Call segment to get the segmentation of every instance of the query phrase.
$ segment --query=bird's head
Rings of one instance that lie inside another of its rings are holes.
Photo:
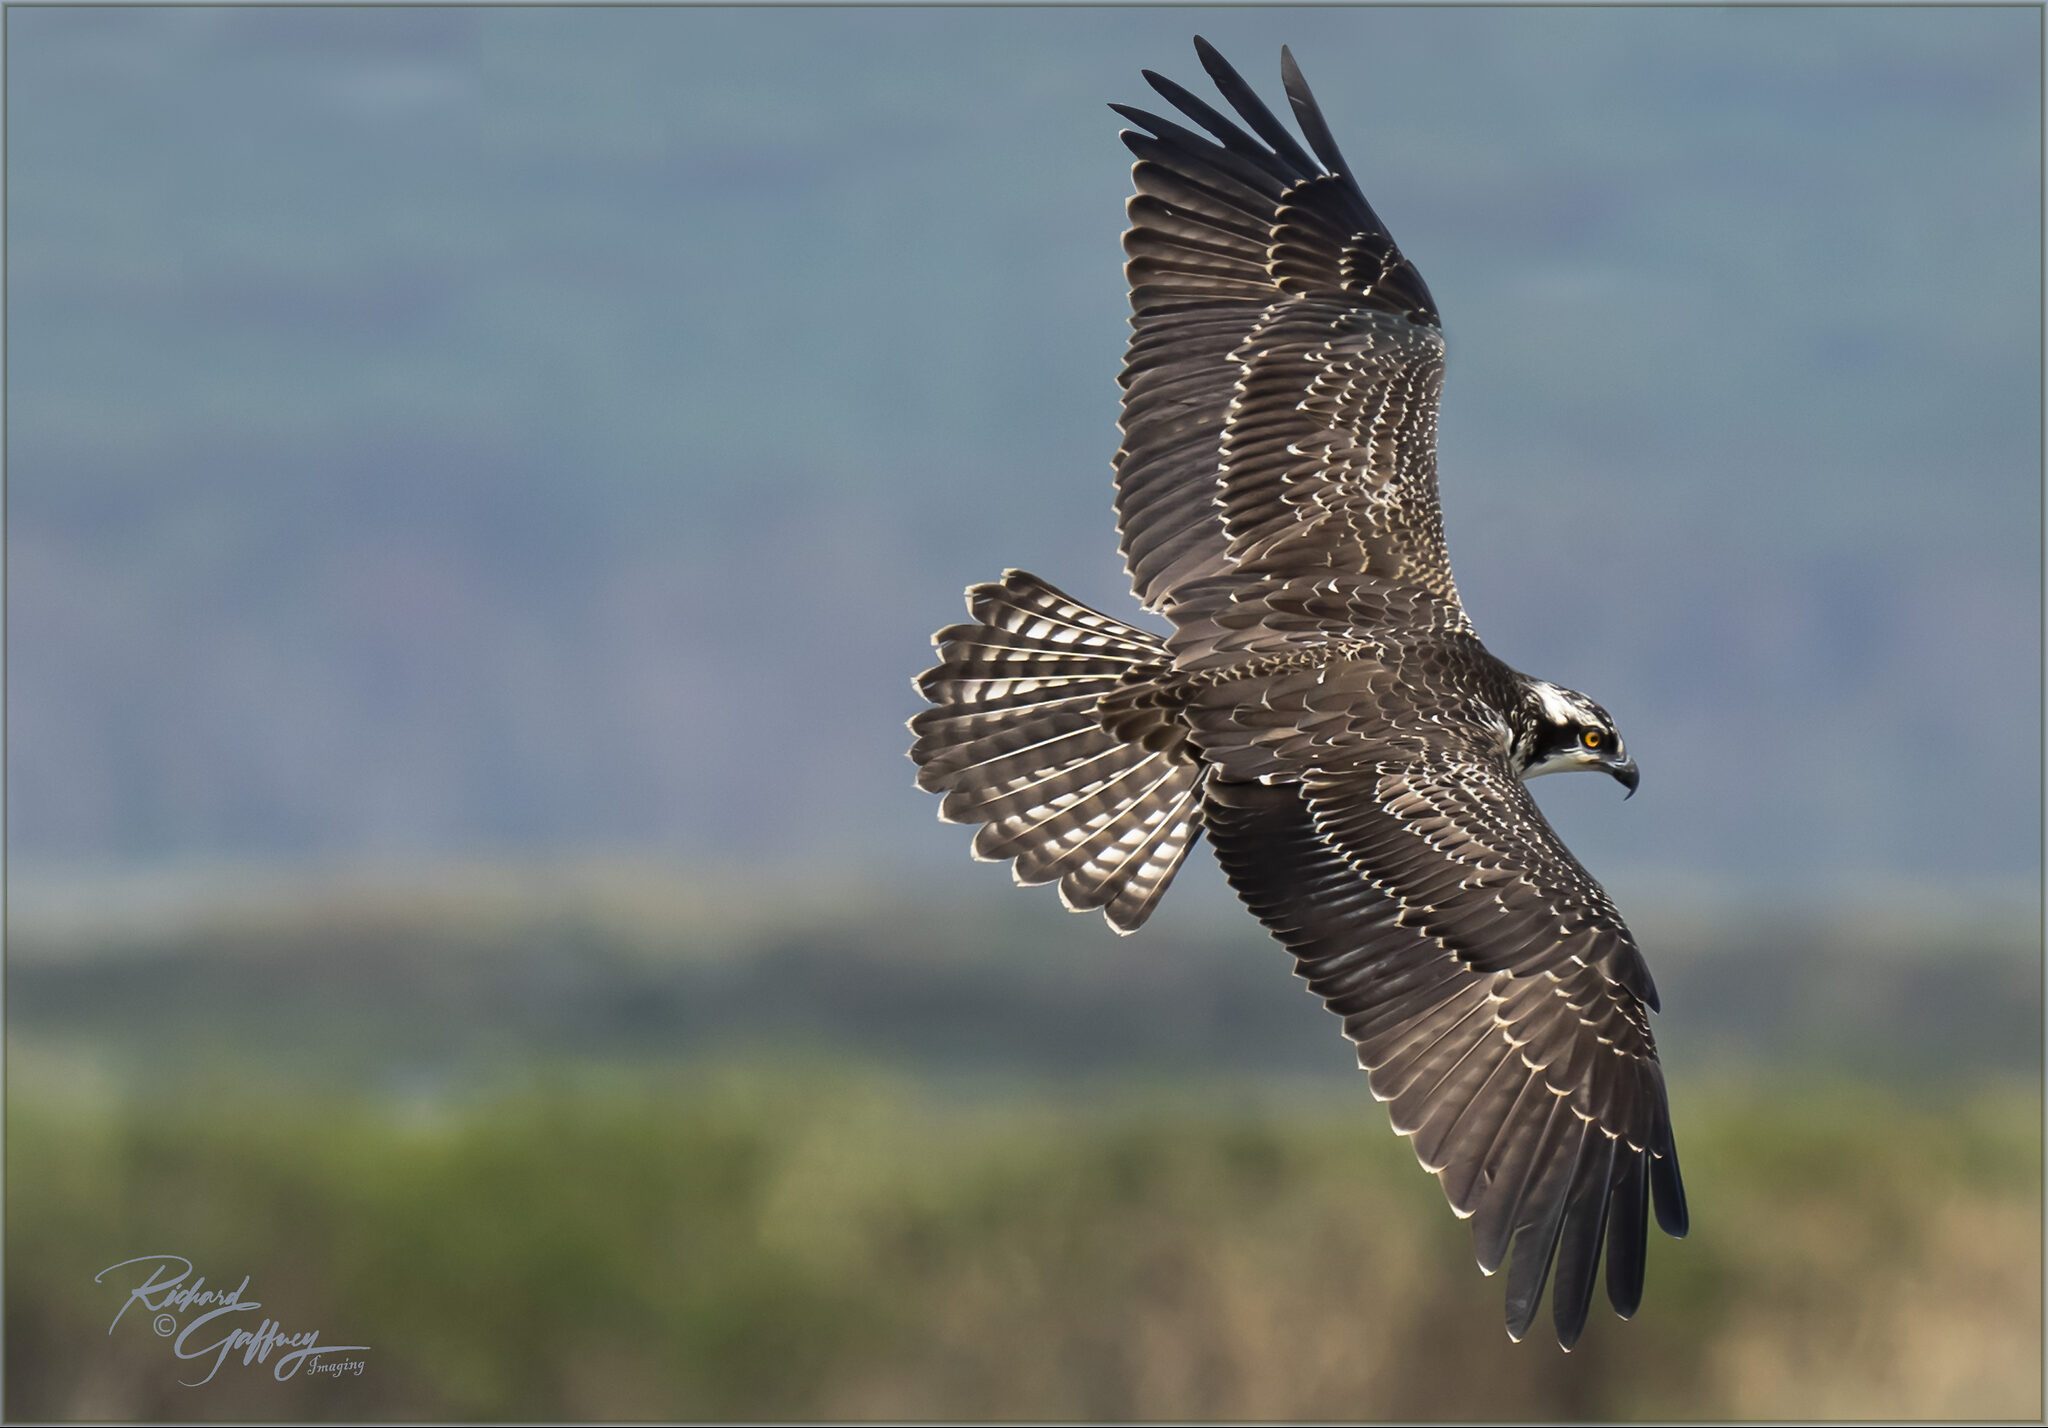
[[[1633,795],[1640,776],[1635,761],[1629,756],[1612,718],[1602,706],[1581,693],[1541,680],[1525,681],[1527,719],[1523,778],[1570,770],[1595,770],[1609,773]]]

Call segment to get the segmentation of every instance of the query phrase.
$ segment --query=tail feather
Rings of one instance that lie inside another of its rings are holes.
[[[1011,570],[998,582],[971,587],[966,596],[974,623],[950,626],[934,636],[940,662],[917,679],[917,689],[933,704],[911,720],[919,787],[944,794],[942,818],[980,824],[972,851],[985,861],[1014,860],[1014,878],[1025,886],[1057,881],[1062,902],[1074,911],[1101,910],[1116,931],[1131,932],[1148,918],[1199,834],[1202,768],[1184,748],[1147,748],[1106,728],[1097,712],[1102,697],[1167,667],[1162,640],[1087,608],[1029,574]]]
[[[1179,781],[1177,770],[1169,768],[1153,777],[1140,798],[1132,803],[1130,816],[1096,826],[1065,859],[1072,869],[1059,888],[1062,901],[1072,911],[1104,910],[1128,889],[1129,881],[1142,860],[1142,854],[1166,832],[1171,803],[1183,795],[1174,791]]]
[[[1059,645],[1030,639],[1022,634],[1004,634],[980,625],[965,624],[948,627],[934,636],[935,643],[958,650],[956,661],[944,666],[953,677],[1027,678],[1044,666],[1048,653],[1058,655],[1059,678],[1107,677],[1113,682],[1137,662],[1126,655],[1068,644]]]
[[[1172,778],[1173,770],[1155,771],[1151,766],[1159,761],[1152,755],[1134,763],[1110,756],[1123,752],[1120,744],[1106,754],[1089,761],[1089,780],[1078,784],[1064,772],[1057,777],[1061,787],[1055,794],[1041,782],[1027,808],[1014,798],[1003,805],[1004,821],[984,827],[975,840],[976,852],[992,859],[1017,858],[1020,881],[1032,886],[1063,873],[1106,836],[1113,837],[1125,811],[1140,809],[1157,784]]]
[[[937,751],[919,770],[918,784],[932,791],[945,786],[944,781],[969,768],[982,768],[983,774],[976,782],[976,789],[992,786],[998,779],[1000,763],[1034,756],[1056,741],[1070,741],[1086,736],[1087,729],[1063,730],[1047,735],[1048,715],[1063,713],[1078,717],[1092,713],[1095,695],[1084,701],[1068,699],[1014,711],[1002,711],[993,717],[993,727],[974,723],[972,718],[942,730],[925,725],[918,732],[935,744]],[[1099,752],[1110,746],[1099,742],[1092,747]]]
[[[1120,745],[1104,733],[1091,729],[1063,734],[1010,755],[962,770],[959,781],[942,804],[942,815],[952,822],[1001,822],[1009,826],[1005,831],[1020,831],[1018,825],[1042,822],[1047,815],[1069,806],[1098,787],[1121,766]]]
[[[1199,831],[1202,792],[1199,779],[1182,788],[1150,820],[1152,831],[1101,886],[1112,894],[1103,909],[1110,925],[1122,928],[1139,926],[1166,891]]]

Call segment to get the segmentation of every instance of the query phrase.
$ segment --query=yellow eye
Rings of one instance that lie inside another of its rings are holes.
[[[1596,730],[1585,730],[1581,736],[1581,742],[1585,748],[1590,750],[1600,748],[1604,740],[1603,734]]]

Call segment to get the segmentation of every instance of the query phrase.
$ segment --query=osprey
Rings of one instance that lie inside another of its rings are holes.
[[[1123,104],[1135,187],[1124,244],[1132,310],[1115,481],[1120,544],[1138,601],[1173,627],[1164,639],[1087,607],[1021,570],[966,591],[971,620],[935,634],[939,663],[915,682],[931,706],[911,720],[918,785],[943,794],[942,818],[979,825],[972,851],[1128,933],[1143,923],[1204,831],[1237,895],[1295,958],[1296,971],[1339,1017],[1375,1094],[1472,1231],[1479,1266],[1490,1275],[1506,1263],[1506,1327],[1524,1337],[1554,1266],[1553,1323],[1567,1350],[1583,1331],[1605,1247],[1607,1297],[1624,1319],[1641,1303],[1650,1212],[1675,1237],[1689,1219],[1648,1012],[1659,1005],[1648,969],[1615,907],[1542,817],[1524,780],[1562,770],[1601,770],[1634,792],[1638,770],[1608,712],[1585,695],[1520,673],[1487,651],[1463,612],[1448,563],[1436,482],[1435,439],[1444,345],[1431,292],[1365,199],[1290,53],[1282,49],[1283,82],[1306,149],[1212,46],[1197,38],[1200,59],[1237,119],[1150,70],[1144,77],[1195,129]]]

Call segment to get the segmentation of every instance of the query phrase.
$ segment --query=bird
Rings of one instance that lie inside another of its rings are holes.
[[[910,720],[917,785],[942,796],[941,818],[974,826],[973,857],[1010,863],[1018,885],[1054,884],[1069,910],[1099,911],[1119,934],[1142,926],[1204,834],[1236,896],[1294,958],[1294,971],[1341,1021],[1371,1090],[1470,1230],[1480,1269],[1505,1272],[1505,1327],[1522,1341],[1548,1286],[1557,1341],[1568,1352],[1584,1332],[1604,1256],[1607,1299],[1624,1320],[1642,1303],[1650,1217],[1674,1239],[1690,1227],[1663,1075],[1648,1015],[1661,1007],[1648,966],[1612,901],[1542,816],[1526,780],[1568,770],[1606,773],[1634,795],[1640,771],[1610,713],[1586,694],[1518,671],[1487,650],[1462,607],[1447,554],[1436,470],[1436,429],[1445,347],[1436,299],[1363,194],[1290,50],[1281,49],[1282,84],[1299,138],[1207,40],[1195,38],[1197,56],[1231,114],[1151,69],[1142,76],[1180,118],[1113,103],[1135,164],[1123,246],[1131,309],[1113,487],[1119,544],[1138,604],[1171,628],[1162,636],[1095,609],[1020,569],[966,590],[969,619],[932,636],[938,662],[913,681],[926,703]]]

